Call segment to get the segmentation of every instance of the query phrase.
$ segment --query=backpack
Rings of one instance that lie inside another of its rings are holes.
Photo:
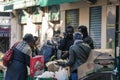
[[[16,43],[7,51],[6,52],[2,59],[3,60],[3,64],[4,66],[8,67],[10,63],[12,58],[13,52],[14,47],[16,47],[18,43],[19,42]]]

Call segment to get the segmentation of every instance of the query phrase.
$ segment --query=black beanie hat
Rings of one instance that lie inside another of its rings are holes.
[[[24,35],[26,36],[23,37],[23,41],[24,40],[29,43],[30,42],[34,42],[34,38],[32,34],[28,33]]]

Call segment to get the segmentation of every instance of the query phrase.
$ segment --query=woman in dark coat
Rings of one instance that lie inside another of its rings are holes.
[[[92,38],[88,35],[87,27],[83,25],[82,25],[78,27],[78,32],[79,32],[83,34],[83,42],[87,43],[91,48],[92,49],[94,49],[94,46]]]
[[[32,55],[32,51],[31,48],[33,45],[33,43],[34,39],[32,34],[26,34],[23,39],[23,41],[19,42],[15,48],[14,46],[14,51],[11,63],[7,68],[7,71],[5,76],[5,80],[27,80],[27,73],[28,75],[27,70],[27,66],[31,65],[30,64],[30,56]]]

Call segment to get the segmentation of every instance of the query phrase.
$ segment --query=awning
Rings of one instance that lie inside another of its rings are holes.
[[[79,1],[81,0],[36,0],[39,2],[37,2],[41,7],[48,6],[61,4],[66,3]]]

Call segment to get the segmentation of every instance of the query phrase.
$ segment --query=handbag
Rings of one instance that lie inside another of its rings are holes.
[[[7,67],[8,67],[10,63],[12,58],[13,52],[14,47],[16,47],[18,43],[19,42],[15,43],[9,50],[8,49],[2,59],[3,61],[3,65]]]

